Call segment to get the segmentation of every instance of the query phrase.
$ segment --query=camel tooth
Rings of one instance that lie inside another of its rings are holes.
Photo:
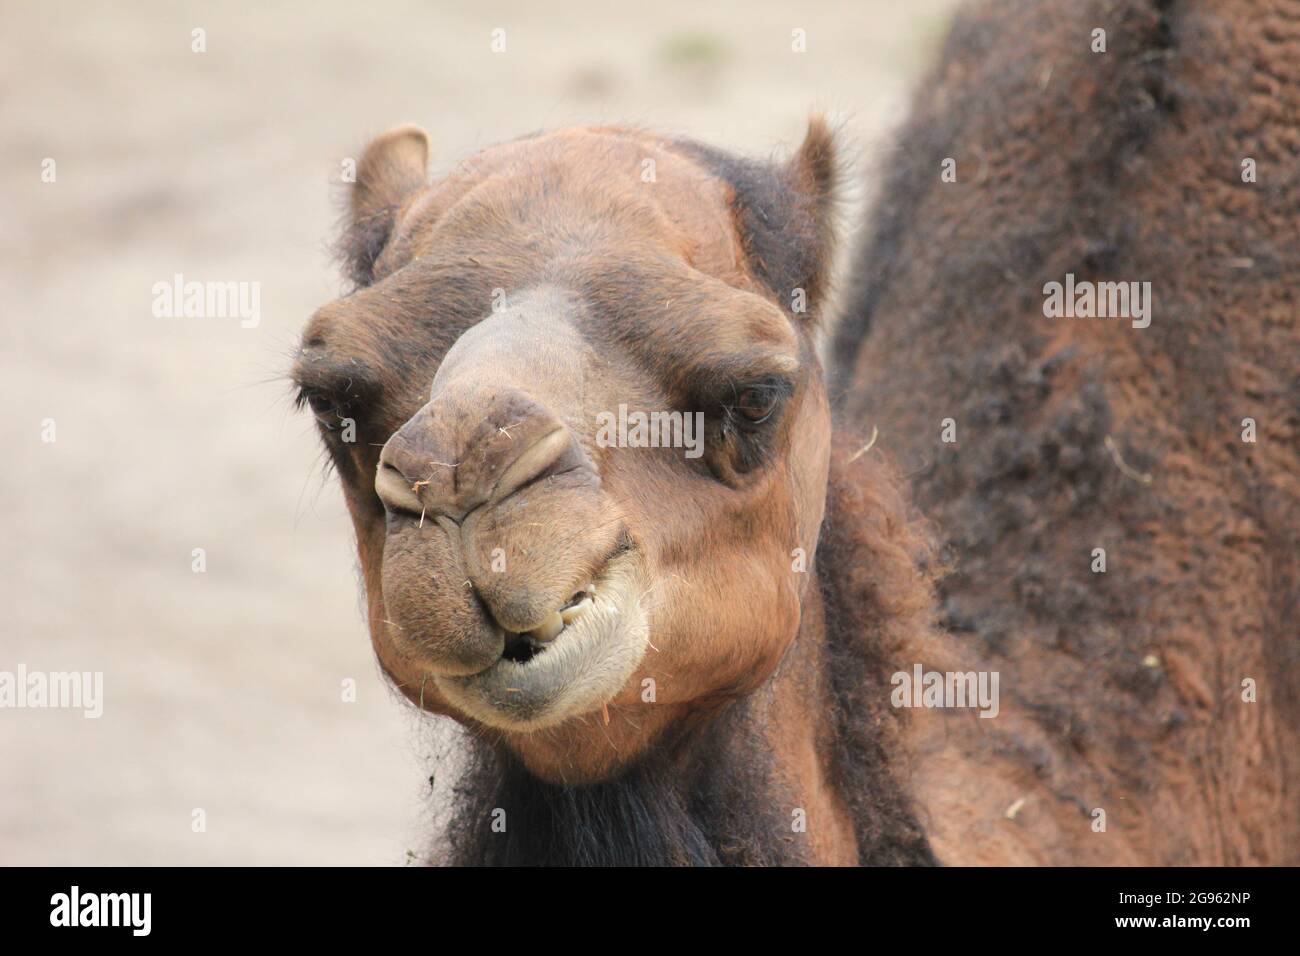
[[[559,612],[553,612],[537,627],[528,633],[540,642],[548,642],[554,640],[564,629],[564,620]]]
[[[565,625],[570,623],[582,614],[589,610],[593,607],[593,602],[589,596],[577,603],[564,609],[559,613]]]

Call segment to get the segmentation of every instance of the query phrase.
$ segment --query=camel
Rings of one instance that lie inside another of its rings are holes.
[[[1269,110],[1288,33],[1280,19],[1218,18],[1132,2],[1095,6],[982,4],[960,20],[907,128],[838,309],[833,276],[843,174],[831,131],[817,118],[788,160],[763,163],[635,128],[582,126],[492,146],[430,184],[428,134],[407,125],[378,136],[359,160],[340,252],[353,291],[317,311],[304,331],[292,375],[337,470],[356,533],[372,645],[386,677],[413,704],[465,727],[470,752],[431,861],[455,864],[891,864],[1063,862],[1278,862],[1295,854],[1295,651],[1280,631],[1295,606],[1295,418],[1281,370],[1295,302],[1284,286],[1297,187],[1282,168],[1289,132]],[[1151,281],[1156,306],[1149,328],[1043,317],[1040,287],[1066,275]],[[1001,675],[999,713],[897,706],[895,680],[917,668]],[[1213,130],[1229,127],[1276,178],[1252,193],[1214,176]],[[1093,24],[1113,24],[1104,67],[1087,58]],[[1253,413],[1260,442],[1239,449],[1227,421]],[[600,430],[638,415],[667,422],[652,441],[641,427]],[[1250,222],[1248,250],[1214,230]],[[1205,270],[1195,287],[1173,284],[1190,263]],[[956,155],[957,182],[942,181],[943,159]],[[1099,546],[1110,561],[1103,575],[1088,571]],[[1246,88],[1233,113],[1218,92]],[[1245,678],[1258,683],[1255,703],[1240,701]],[[1239,308],[1259,317],[1251,326],[1230,323]],[[1224,255],[1255,263],[1227,274]],[[702,444],[685,440],[698,414]]]
[[[933,857],[889,760],[898,715],[887,704],[890,649],[931,626],[932,593],[924,562],[927,544],[886,464],[874,459],[854,462],[834,435],[817,345],[832,258],[838,175],[833,136],[818,119],[789,160],[765,164],[632,128],[588,127],[535,135],[490,148],[428,184],[428,134],[409,125],[381,134],[361,155],[340,253],[355,289],[313,314],[292,369],[301,402],[315,414],[354,522],[373,647],[385,675],[414,704],[465,726],[472,747],[450,824],[430,858],[454,864],[625,864],[933,863]],[[640,425],[654,414],[702,423],[695,443],[668,426],[651,442]]]
[[[1003,709],[995,720],[971,720],[962,712],[914,711],[904,743],[914,769],[908,788],[936,857],[948,863],[1276,864],[1300,862],[1300,574],[1300,462],[1296,275],[1300,275],[1300,4],[1293,2],[995,2],[977,3],[958,17],[934,74],[921,88],[850,270],[851,287],[831,347],[836,409],[850,422],[879,432],[876,449],[894,455],[938,535],[950,573],[939,582],[940,624],[948,636],[932,649],[929,667],[999,671]],[[1149,282],[1151,310],[1146,319],[1048,316],[1047,299],[1066,283]],[[1105,30],[1106,52],[1094,52],[1097,28]]]

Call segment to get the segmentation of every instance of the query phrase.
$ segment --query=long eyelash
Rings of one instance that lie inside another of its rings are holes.
[[[336,396],[334,389],[328,388],[313,387],[308,384],[299,384],[293,400],[294,408],[299,411],[307,404],[313,395],[325,395],[334,400]],[[340,409],[348,409],[357,397],[354,391],[354,380],[349,376],[345,384],[340,387],[338,394],[345,395],[346,399],[336,403]]]
[[[777,411],[779,406],[774,405],[771,411],[761,419],[749,419],[738,415],[734,406],[723,406],[726,416],[727,423],[734,423],[743,422],[742,427],[753,427],[765,424],[773,418]]]
[[[732,389],[733,395],[738,396],[745,391],[751,390],[760,391],[774,395],[779,398],[788,397],[793,394],[794,388],[793,383],[783,378],[770,377],[751,382],[732,383]]]
[[[315,394],[321,394],[316,390],[305,386],[301,386],[295,396],[293,402],[295,410],[300,411],[306,408],[311,398]],[[337,425],[331,422],[322,420],[317,416],[318,424],[328,432],[333,432],[337,430]]]
[[[749,390],[760,391],[775,399],[772,411],[762,419],[757,421],[745,420],[745,426],[752,426],[761,425],[771,420],[779,410],[781,401],[790,397],[794,391],[794,384],[784,378],[774,378],[746,384],[737,388],[733,383],[733,392],[738,398],[741,393]],[[736,406],[723,403],[722,407],[725,413],[725,422],[737,421],[738,416],[735,410]]]

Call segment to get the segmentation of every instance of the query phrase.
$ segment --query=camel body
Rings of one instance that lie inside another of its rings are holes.
[[[876,446],[895,457],[943,544],[951,572],[939,584],[943,638],[922,660],[942,670],[995,670],[1001,673],[1002,711],[995,721],[917,711],[910,722],[911,792],[938,858],[951,863],[1164,864],[1295,863],[1300,860],[1300,571],[1300,438],[1297,315],[1300,293],[1300,3],[1004,2],[974,3],[959,16],[935,72],[921,88],[854,262],[847,305],[833,346],[837,399],[843,419],[881,434]],[[1077,282],[1150,282],[1146,321],[1057,316],[1049,306],[1053,291]],[[956,422],[956,442],[940,441],[941,420]],[[940,181],[946,158],[956,159],[956,182]],[[1106,30],[1106,52],[1091,49],[1097,28]]]

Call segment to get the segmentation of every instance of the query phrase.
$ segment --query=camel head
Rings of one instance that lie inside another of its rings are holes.
[[[769,678],[799,631],[803,606],[815,593],[812,563],[825,503],[831,428],[814,335],[830,257],[834,152],[825,124],[814,121],[801,148],[784,163],[748,162],[699,145],[623,128],[578,128],[529,137],[485,150],[432,184],[427,180],[428,138],[418,127],[399,127],[375,139],[358,162],[342,252],[355,291],[317,310],[305,329],[292,373],[341,479],[357,537],[373,646],[385,673],[410,700],[510,749],[534,774],[554,782],[596,781],[616,773],[657,741],[672,740]]]

